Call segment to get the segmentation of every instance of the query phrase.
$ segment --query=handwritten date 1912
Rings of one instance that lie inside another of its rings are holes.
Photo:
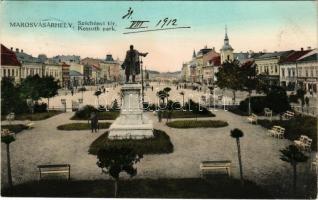
[[[156,23],[156,27],[160,26],[161,28],[166,27],[170,25],[171,26],[176,26],[177,19],[170,19],[166,17],[167,18],[162,19],[164,20],[159,20],[157,24]]]

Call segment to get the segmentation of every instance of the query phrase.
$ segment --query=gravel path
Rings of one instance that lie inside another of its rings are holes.
[[[215,119],[229,121],[229,127],[217,128],[179,129],[175,129],[167,127],[164,122],[158,123],[156,117],[151,113],[146,113],[154,122],[154,128],[163,130],[169,135],[174,146],[174,152],[170,154],[152,155],[146,155],[138,165],[138,173],[137,178],[161,178],[196,177],[200,176],[199,165],[202,160],[231,160],[234,166],[233,173],[234,177],[239,177],[237,158],[237,151],[235,139],[230,137],[230,130],[234,128],[240,128],[245,134],[241,141],[242,156],[244,172],[244,176],[263,185],[269,176],[278,176],[288,177],[291,173],[285,169],[291,167],[279,159],[279,150],[292,142],[285,140],[281,140],[275,139],[266,135],[266,130],[260,126],[248,123],[245,117],[241,117],[225,111],[213,111],[216,115]],[[89,145],[106,130],[102,130],[94,134],[89,131],[60,131],[55,128],[59,125],[76,121],[68,120],[74,113],[63,113],[42,121],[36,121],[33,129],[23,131],[17,135],[17,140],[11,144],[12,172],[13,180],[14,184],[32,180],[37,180],[38,176],[37,165],[42,164],[48,164],[67,163],[71,164],[71,177],[74,179],[94,179],[109,178],[101,173],[100,169],[96,165],[96,157],[87,153]],[[2,166],[1,174],[2,180],[2,185],[7,183],[6,154],[5,145],[1,144],[2,156],[1,162]]]

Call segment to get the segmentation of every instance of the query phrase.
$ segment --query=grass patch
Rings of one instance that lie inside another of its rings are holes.
[[[214,179],[185,178],[177,179],[137,179],[123,180],[119,182],[118,197],[123,198],[217,198],[221,199],[225,198],[229,199],[242,198],[274,198],[269,193],[253,182],[247,181],[242,185],[239,180],[233,178],[221,177],[212,178]],[[6,189],[2,190],[2,196],[29,197],[95,197],[114,198],[114,182],[111,180],[81,180],[79,181],[42,181],[40,185],[37,181],[29,182],[17,185],[11,190]]]
[[[174,121],[171,121],[166,123],[167,126],[173,128],[216,128],[228,126],[228,123],[224,121],[218,120],[178,120]]]
[[[11,132],[18,133],[24,130],[29,128],[29,127],[23,124],[13,124],[15,125],[11,124],[13,125],[3,125],[2,124],[1,129],[7,129],[11,131]]]
[[[126,139],[122,140],[109,140],[108,137],[108,132],[105,133],[99,137],[90,145],[89,149],[89,153],[95,155],[97,154],[98,150],[106,146],[109,147],[109,146],[126,147],[132,148],[137,152],[139,152],[143,154],[155,154],[172,153],[173,151],[173,145],[170,140],[170,137],[164,132],[160,130],[154,130],[154,138],[135,140]]]
[[[215,114],[211,113],[210,111],[207,113],[200,113],[196,114],[190,111],[175,110],[173,111],[172,112],[171,118],[192,118],[209,117],[215,117]],[[167,118],[168,114],[167,112],[163,112],[163,118]]]
[[[64,124],[57,127],[58,130],[64,130],[68,131],[77,130],[90,130],[91,128],[90,124],[86,123],[70,123],[68,124]],[[111,124],[112,123],[106,122],[102,122],[100,123],[99,124],[99,129],[108,129]]]
[[[52,111],[40,113],[36,113],[30,114],[32,113],[16,114],[15,116],[15,120],[25,120],[38,121],[47,119],[54,116],[62,113],[62,111],[58,111],[54,110]],[[1,121],[6,120],[6,116],[1,116]]]
[[[258,120],[258,124],[268,129],[272,128],[272,126],[276,125],[281,126],[285,128],[285,138],[286,138],[293,141],[294,140],[299,139],[300,135],[306,135],[310,138],[313,139],[312,146],[312,150],[317,151],[317,118],[308,116],[300,116],[300,115],[288,120],[281,120],[283,121],[277,120],[270,121],[268,120]]]
[[[116,111],[107,111],[103,112],[97,112],[98,118],[100,120],[114,120],[119,116],[120,112]],[[76,114],[70,118],[72,119],[70,120],[87,120],[90,118],[88,117],[80,117],[76,116]]]

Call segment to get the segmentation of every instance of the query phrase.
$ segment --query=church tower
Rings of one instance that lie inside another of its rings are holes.
[[[229,43],[229,39],[227,33],[227,27],[225,27],[225,37],[223,46],[220,50],[221,54],[221,63],[223,63],[228,60],[231,61],[235,60],[234,59],[233,50],[234,50]]]

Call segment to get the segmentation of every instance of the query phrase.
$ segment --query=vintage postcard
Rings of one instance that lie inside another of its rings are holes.
[[[137,198],[234,199],[288,199],[292,198],[317,199],[317,129],[318,61],[317,38],[317,1],[44,1],[4,1],[0,2],[1,74],[1,197],[41,197]]]

